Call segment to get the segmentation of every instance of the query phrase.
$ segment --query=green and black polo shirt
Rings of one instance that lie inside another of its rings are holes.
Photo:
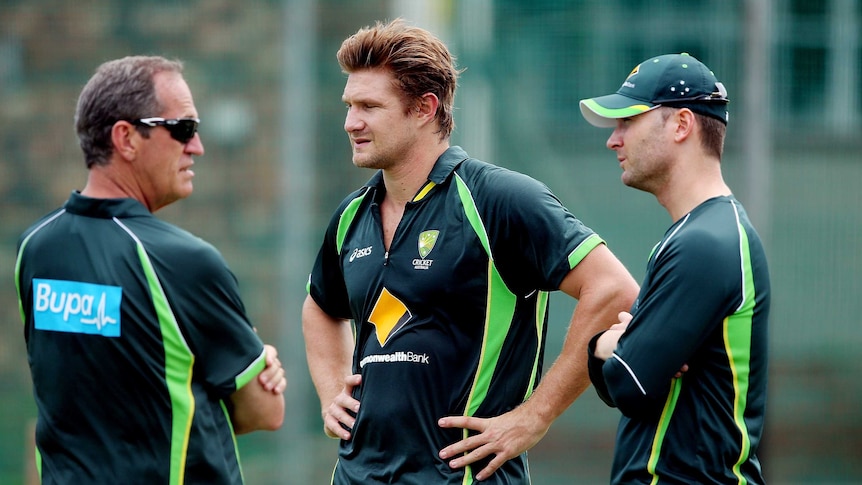
[[[385,194],[381,172],[341,203],[330,223],[309,281],[309,294],[328,315],[355,321],[357,340],[353,371],[362,374],[362,383],[353,393],[361,403],[351,441],[342,441],[332,483],[468,484],[485,463],[454,471],[437,454],[443,448],[465,437],[463,430],[438,428],[437,419],[449,415],[493,417],[517,407],[531,394],[541,375],[547,316],[548,292],[556,290],[567,273],[603,241],[570,213],[544,185],[524,175],[473,159],[458,147],[451,147],[439,158],[426,184],[406,207],[388,252],[384,249],[379,205]],[[527,454],[505,463],[487,483],[525,483],[528,479]]]
[[[256,376],[265,366],[264,349],[247,318],[234,276],[214,246],[156,217],[134,199],[92,199],[74,192],[64,206],[30,227],[19,240],[15,276],[38,413],[36,437],[38,471],[44,484],[86,483],[91,484],[143,483],[152,484],[242,484],[238,452],[227,409],[229,396]]]
[[[767,323],[770,303],[770,283],[765,253],[760,240],[741,205],[732,197],[716,197],[701,204],[671,227],[651,254],[644,282],[632,311],[633,317],[612,358],[602,361],[593,356],[589,359],[591,379],[600,397],[608,404],[619,408],[623,415],[619,425],[611,482],[615,484],[764,483],[757,452],[763,428],[767,389],[768,333]],[[686,363],[690,369],[679,378],[673,377]],[[595,337],[589,348],[594,349]]]

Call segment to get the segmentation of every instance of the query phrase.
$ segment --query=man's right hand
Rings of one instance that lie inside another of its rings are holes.
[[[322,413],[324,424],[324,430],[327,436],[347,440],[351,439],[351,434],[355,421],[355,416],[359,409],[360,402],[352,397],[353,388],[361,384],[361,375],[355,374],[346,378],[343,389]]]

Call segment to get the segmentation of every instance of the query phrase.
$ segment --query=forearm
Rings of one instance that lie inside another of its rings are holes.
[[[323,408],[329,405],[338,394],[343,390],[345,377],[352,373],[351,358],[353,351],[354,341],[353,332],[349,321],[331,317],[321,310],[311,297],[308,297],[303,307],[302,320],[307,360],[311,377]]]
[[[283,394],[270,392],[264,388],[257,379],[253,379],[230,397],[231,403],[231,421],[235,434],[239,435],[258,430],[268,430],[273,431],[279,429],[283,423],[285,408]]]

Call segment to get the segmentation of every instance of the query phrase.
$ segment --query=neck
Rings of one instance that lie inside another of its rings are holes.
[[[131,198],[139,201],[145,205],[151,212],[155,211],[144,197],[139,185],[131,183],[112,169],[112,165],[119,162],[113,161],[108,165],[95,165],[89,169],[86,186],[81,190],[81,194],[88,197],[100,199]]]
[[[715,197],[732,195],[732,191],[724,181],[720,169],[720,165],[716,162],[693,170],[676,172],[661,192],[655,194],[659,202],[668,212],[674,222],[679,220],[705,201]]]
[[[390,168],[383,170],[383,177],[386,190],[386,200],[402,207],[412,200],[416,194],[426,183],[429,175],[437,160],[449,146],[448,141],[442,141],[430,147],[426,146],[421,151],[416,150],[401,162]]]

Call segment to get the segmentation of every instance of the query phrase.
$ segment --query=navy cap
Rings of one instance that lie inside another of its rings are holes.
[[[615,127],[617,119],[631,117],[662,106],[682,108],[686,107],[697,113],[715,118],[727,124],[729,118],[727,107],[729,100],[724,85],[718,81],[713,72],[697,59],[687,53],[656,56],[641,63],[633,69],[616,93],[604,96],[581,100],[579,104],[582,115],[590,124],[600,127]]]

